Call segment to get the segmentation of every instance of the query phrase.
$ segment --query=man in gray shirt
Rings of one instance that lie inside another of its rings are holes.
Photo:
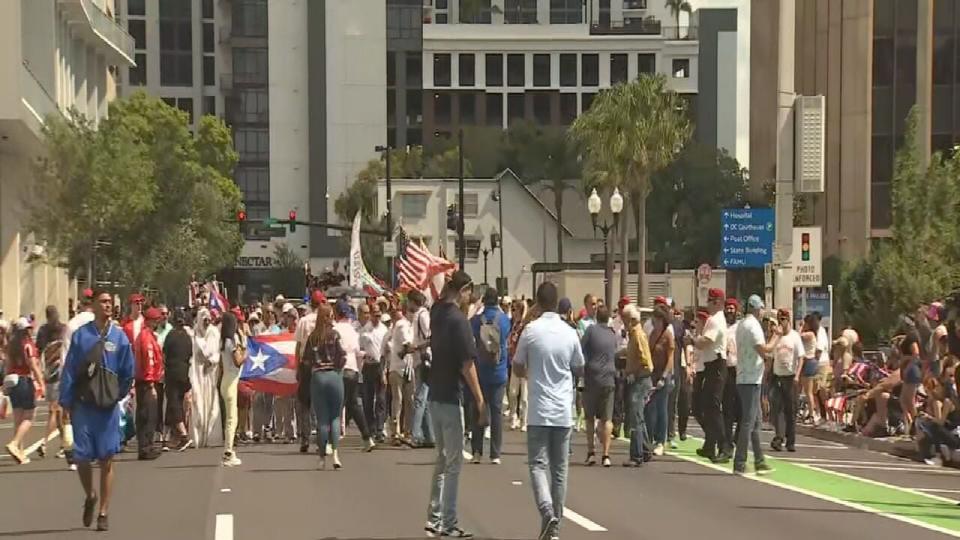
[[[609,453],[611,439],[616,369],[615,364],[615,356],[618,346],[619,337],[609,325],[610,309],[603,305],[596,310],[596,323],[588,327],[581,341],[582,350],[585,361],[585,383],[583,397],[586,420],[587,454],[586,465],[591,466],[595,464],[595,432],[602,448],[602,465],[608,468],[611,464]]]

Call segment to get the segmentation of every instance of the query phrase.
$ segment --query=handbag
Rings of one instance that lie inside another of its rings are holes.
[[[105,352],[106,340],[112,326],[108,323],[98,340],[87,353],[84,365],[77,378],[76,389],[77,399],[82,403],[101,409],[112,409],[120,400],[120,387],[118,375],[108,369],[105,362]]]

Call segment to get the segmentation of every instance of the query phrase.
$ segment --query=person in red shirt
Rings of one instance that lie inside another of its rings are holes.
[[[143,308],[145,300],[144,296],[139,293],[133,293],[128,298],[131,308],[131,312],[129,317],[124,319],[122,323],[122,328],[131,343],[135,345],[140,332],[142,331],[144,324]]]
[[[22,318],[16,322],[13,336],[9,343],[5,363],[5,376],[3,382],[13,410],[14,436],[6,446],[6,452],[19,463],[24,464],[29,462],[22,447],[22,442],[31,427],[35,409],[35,397],[45,394],[44,381],[39,366],[37,349],[32,338],[32,328],[28,319]]]
[[[153,445],[155,431],[157,426],[159,385],[164,375],[164,366],[161,348],[155,332],[162,318],[162,314],[159,309],[151,307],[144,314],[144,327],[139,333],[134,345],[136,404],[136,425],[138,440],[138,460],[155,460],[160,454]]]

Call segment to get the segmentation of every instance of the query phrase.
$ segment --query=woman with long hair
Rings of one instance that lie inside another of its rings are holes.
[[[28,463],[30,459],[25,455],[22,445],[22,441],[30,429],[34,415],[36,392],[38,388],[40,396],[44,394],[44,380],[39,366],[37,350],[32,338],[30,322],[22,317],[17,323],[7,349],[5,368],[4,386],[13,408],[14,436],[6,446],[6,452],[20,464]]]
[[[205,308],[201,308],[197,314],[193,340],[193,361],[190,369],[191,401],[190,423],[191,437],[199,448],[221,445],[223,440],[217,391],[218,372],[220,362],[221,332],[212,322],[211,313]]]
[[[527,378],[511,370],[508,392],[508,403],[510,426],[511,430],[521,429],[523,431],[527,431]],[[538,308],[528,309],[526,302],[522,299],[515,299],[511,308],[511,331],[508,340],[508,353],[511,360],[515,354],[522,332],[530,322],[539,316]]]
[[[802,391],[807,399],[810,417],[813,423],[817,424],[821,421],[816,393],[816,385],[819,369],[819,357],[817,353],[817,335],[819,328],[819,323],[813,315],[807,315],[804,319],[801,335],[801,339],[804,350],[804,358],[799,367],[799,372]]]
[[[923,371],[921,365],[919,336],[915,327],[912,323],[904,323],[905,333],[903,340],[899,342],[900,362],[900,368],[902,387],[899,400],[903,416],[904,434],[912,435],[912,424],[917,415],[916,404],[916,398],[918,390],[924,380]]]
[[[220,337],[221,362],[223,371],[219,388],[220,396],[223,401],[225,418],[224,429],[224,452],[222,460],[223,465],[229,467],[241,465],[241,461],[236,455],[235,446],[236,432],[238,425],[238,386],[240,378],[240,371],[246,356],[246,335],[236,315],[229,311],[223,314]]]
[[[653,392],[650,398],[646,421],[650,435],[654,445],[653,451],[654,455],[662,455],[667,438],[668,424],[668,399],[673,387],[674,355],[676,344],[671,323],[672,313],[666,305],[661,305],[654,309],[652,318],[654,329],[651,335],[649,342],[653,363],[653,373],[652,378]]]
[[[311,363],[311,401],[317,421],[318,450],[320,454],[319,469],[323,471],[326,467],[327,444],[331,446],[334,471],[342,468],[338,452],[340,434],[340,420],[344,403],[344,389],[342,370],[346,360],[346,354],[338,334],[333,328],[333,311],[329,305],[325,304],[318,308],[315,328],[308,337],[304,355]]]

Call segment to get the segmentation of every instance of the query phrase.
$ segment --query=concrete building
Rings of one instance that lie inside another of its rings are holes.
[[[478,284],[484,280],[484,263],[483,250],[491,247],[490,234],[502,232],[502,247],[488,254],[487,282],[494,284],[500,275],[501,263],[510,294],[529,294],[533,287],[532,265],[537,262],[556,260],[557,227],[562,227],[565,258],[575,261],[589,261],[592,254],[602,252],[602,240],[594,237],[589,223],[589,216],[585,202],[578,208],[565,206],[564,224],[560,224],[545,202],[508,170],[493,179],[470,179],[465,181],[464,209],[466,257],[465,269]],[[457,180],[413,179],[393,179],[392,184],[395,220],[409,236],[422,239],[432,253],[437,254],[442,250],[449,259],[457,260],[457,234],[446,228],[447,207],[457,201],[458,189]],[[386,185],[381,182],[378,197],[378,208],[386,208]],[[502,189],[499,202],[494,196]]]
[[[41,135],[45,119],[51,115],[60,115],[72,107],[96,122],[107,114],[108,103],[116,96],[116,67],[134,65],[134,41],[114,19],[113,0],[1,0],[0,5],[0,88],[0,306],[6,319],[33,312],[41,318],[45,305],[55,305],[65,314],[69,298],[76,298],[76,282],[70,279],[65,270],[47,263],[44,251],[24,229],[24,202],[33,173],[32,166],[43,150]]]
[[[920,142],[927,157],[933,151],[949,149],[960,140],[960,103],[957,99],[956,39],[960,26],[960,3],[953,0],[796,0],[796,56],[795,65],[796,93],[826,96],[826,191],[810,197],[811,205],[806,221],[823,227],[824,255],[855,259],[868,253],[872,239],[889,236],[891,221],[891,186],[895,153],[903,141],[907,113],[916,104],[920,113]],[[775,174],[776,148],[777,26],[779,2],[756,0],[752,2],[750,167],[752,187],[758,189]]]

